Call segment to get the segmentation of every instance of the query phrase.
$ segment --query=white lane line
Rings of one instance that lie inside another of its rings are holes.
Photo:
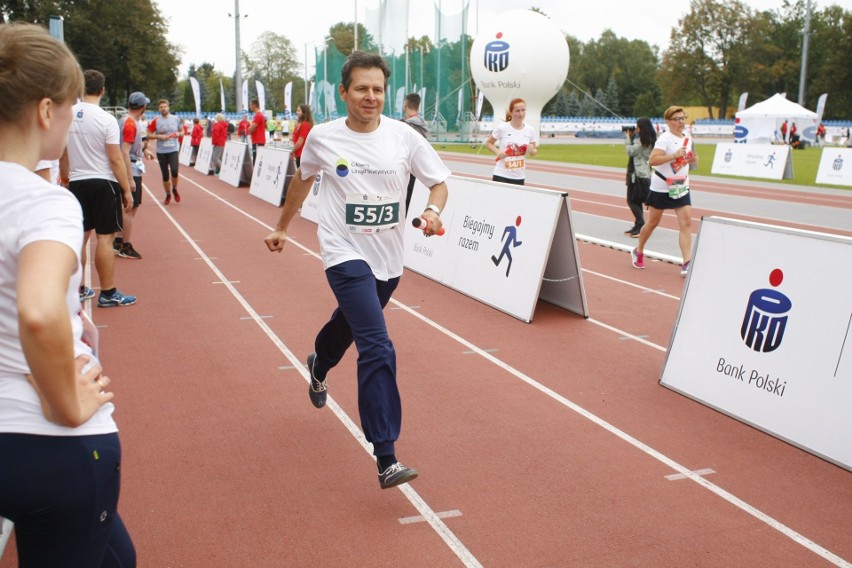
[[[310,381],[308,373],[296,356],[266,324],[250,304],[237,290],[213,262],[207,258],[204,252],[166,209],[157,201],[159,207],[173,225],[231,293],[284,356],[294,365],[307,383]],[[462,562],[466,568],[482,568],[481,564],[458,538],[409,484],[397,486],[414,507],[445,543]],[[372,456],[371,444],[367,442],[362,432],[331,396],[328,396],[326,405],[344,425],[367,453]],[[156,202],[149,188],[142,185],[152,200]],[[198,186],[209,194],[209,191]]]
[[[687,468],[580,406],[474,345],[460,336],[393,298],[389,302],[469,349],[538,391],[570,409],[644,453],[660,462],[736,507],[752,516],[807,549],[837,566],[852,568],[852,563],[845,560],[727,491],[697,475]],[[629,336],[638,342],[663,352],[666,348],[589,317],[588,321],[622,336]],[[272,228],[199,185],[195,184],[202,190],[249,218],[270,230]],[[312,252],[298,242],[288,239],[289,242],[307,252]],[[440,523],[455,538],[429,508],[434,520],[429,524]],[[299,370],[307,380],[307,371]],[[410,488],[406,485],[402,485],[402,492]],[[262,321],[258,321],[259,325],[265,326]],[[315,257],[319,258],[318,254],[312,253]]]
[[[668,294],[662,291],[649,288],[624,280],[607,275],[584,268],[583,271],[598,277],[610,280],[618,283],[624,285],[636,288],[646,293],[659,295],[663,297],[679,301],[682,299],[678,296]]]
[[[406,525],[407,524],[412,524],[421,522],[425,522],[426,519],[420,515],[416,516],[403,517],[399,519],[400,524]],[[437,516],[442,519],[447,518],[451,518],[463,516],[462,515],[461,511],[456,509],[457,510],[453,510],[442,512],[437,513]]]
[[[694,470],[693,473],[700,476],[716,473],[714,469],[708,468],[698,470]],[[672,481],[683,479],[687,478],[683,475],[678,473],[678,474],[665,475],[665,479]]]

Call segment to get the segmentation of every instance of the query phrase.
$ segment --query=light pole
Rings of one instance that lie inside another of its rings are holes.
[[[239,0],[234,0],[235,8],[233,15],[229,13],[228,16],[234,18],[235,24],[235,71],[236,93],[236,108],[237,112],[243,112],[242,89],[241,62],[240,24]],[[242,15],[242,17],[247,17],[247,15]]]

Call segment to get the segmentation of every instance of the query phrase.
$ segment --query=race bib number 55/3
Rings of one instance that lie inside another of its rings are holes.
[[[400,204],[397,200],[378,204],[352,200],[346,202],[346,223],[351,232],[366,233],[372,233],[395,228],[399,223],[399,212]]]

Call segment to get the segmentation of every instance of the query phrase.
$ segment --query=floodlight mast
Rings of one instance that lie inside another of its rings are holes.
[[[800,80],[798,98],[798,104],[805,107],[806,86],[806,82],[808,62],[809,43],[811,18],[811,0],[806,0],[806,11],[803,31],[802,50],[800,69]]]

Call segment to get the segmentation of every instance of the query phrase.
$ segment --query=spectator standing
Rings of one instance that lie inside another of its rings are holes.
[[[248,119],[248,115],[244,114],[238,125],[238,135],[241,143],[247,143],[248,141],[250,123]]]
[[[82,92],[83,78],[78,64],[64,44],[52,38],[41,26],[11,22],[0,26],[0,58],[4,63],[0,86],[0,196],[0,352],[0,515],[13,521],[19,566],[46,568],[120,566],[130,568],[137,566],[134,546],[117,509],[120,490],[121,445],[113,415],[114,394],[97,358],[97,330],[81,309],[77,288],[83,275],[79,255],[83,245],[82,214],[79,204],[69,192],[59,190],[32,172],[40,158],[55,160],[62,154],[73,115],[72,106]]]
[[[674,210],[677,217],[679,228],[679,244],[683,259],[681,270],[681,277],[688,274],[692,251],[691,216],[691,201],[689,181],[689,169],[698,164],[698,157],[693,152],[691,140],[683,134],[686,116],[682,106],[670,106],[664,114],[668,129],[657,138],[649,159],[649,165],[656,168],[651,180],[651,186],[647,201],[649,208],[648,220],[641,230],[637,247],[631,251],[632,263],[635,268],[644,269],[644,247],[653,232],[658,225],[665,210]]]
[[[293,131],[292,139],[293,145],[293,154],[295,161],[296,167],[300,166],[301,157],[308,134],[315,124],[310,105],[306,104],[300,104],[297,108],[297,121]]]
[[[782,142],[786,144],[787,142],[788,144],[788,121],[785,119],[782,124],[780,129]]]
[[[177,190],[179,169],[179,152],[180,146],[178,139],[182,137],[185,127],[177,116],[170,113],[169,100],[162,99],[157,102],[159,115],[149,123],[149,138],[157,140],[156,151],[158,161],[162,176],[163,185],[166,195],[164,205],[170,204],[173,194],[176,203],[180,203],[181,197]]]
[[[487,140],[486,145],[497,157],[492,180],[517,185],[525,185],[525,168],[527,155],[533,158],[537,153],[537,137],[533,129],[525,124],[526,103],[522,98],[516,98],[511,101],[504,122],[496,127]]]
[[[190,140],[192,151],[190,162],[190,167],[194,166],[195,162],[196,162],[201,142],[204,136],[204,128],[201,126],[199,118],[193,118],[193,126],[191,132],[191,138]]]
[[[249,129],[249,133],[252,143],[252,155],[253,163],[256,159],[257,146],[265,146],[266,142],[266,121],[260,110],[258,98],[252,98],[250,102],[250,109],[254,114]]]
[[[136,259],[142,259],[141,255],[134,249],[131,241],[132,231],[137,210],[141,204],[142,196],[142,176],[144,172],[144,158],[154,158],[147,150],[147,140],[143,140],[139,120],[144,113],[149,100],[142,92],[133,92],[128,99],[129,112],[119,122],[122,143],[121,144],[122,154],[127,170],[128,179],[133,179],[132,198],[133,202],[132,207],[125,213],[121,236],[116,237],[114,247],[117,255],[123,258]]]
[[[99,307],[127,306],[136,303],[136,297],[122,294],[115,286],[115,259],[113,243],[117,232],[122,230],[122,206],[129,215],[133,202],[126,166],[121,151],[121,134],[115,118],[100,107],[100,101],[105,91],[105,77],[100,71],[88,70],[84,72],[85,88],[82,101],[73,107],[74,116],[69,133],[66,151],[60,164],[60,177],[68,182],[68,188],[80,203],[83,213],[83,227],[85,235],[82,257],[85,264],[88,240],[93,230],[96,234],[95,265],[101,289],[97,302]],[[81,296],[85,299],[94,295],[90,290],[81,290]]]
[[[219,113],[214,120],[212,130],[212,149],[211,164],[215,175],[219,175],[221,169],[224,147],[228,138],[228,123],[223,114]]]
[[[416,470],[402,465],[395,457],[395,444],[401,429],[401,404],[397,381],[395,350],[387,332],[383,311],[403,273],[403,236],[400,214],[402,194],[411,171],[431,190],[428,205],[422,216],[428,222],[426,234],[435,234],[442,228],[440,213],[447,199],[446,178],[451,174],[425,139],[400,122],[381,116],[390,70],[381,55],[354,51],[343,65],[339,93],[347,108],[347,116],[315,127],[307,140],[300,167],[293,178],[276,229],[264,240],[269,250],[280,253],[287,239],[286,231],[319,173],[323,173],[323,189],[318,197],[319,234],[326,277],[339,305],[315,339],[315,351],[306,358],[310,377],[309,396],[314,407],[323,408],[327,398],[327,373],[338,364],[354,340],[358,353],[358,396],[361,425],[377,459],[379,486],[384,489],[409,482],[417,476]],[[341,156],[353,166],[341,177]]]
[[[644,223],[643,205],[647,197],[651,182],[651,171],[648,162],[656,140],[656,132],[649,118],[643,117],[637,120],[636,128],[625,133],[626,139],[626,151],[629,157],[627,177],[627,202],[635,221],[633,227],[624,233],[633,238],[638,238]]]
[[[403,121],[428,140],[428,126],[425,121],[419,113],[421,98],[419,94],[415,93],[408,93],[403,100]],[[406,204],[406,211],[408,211],[416,177],[412,174],[410,176],[407,188],[405,204]]]

